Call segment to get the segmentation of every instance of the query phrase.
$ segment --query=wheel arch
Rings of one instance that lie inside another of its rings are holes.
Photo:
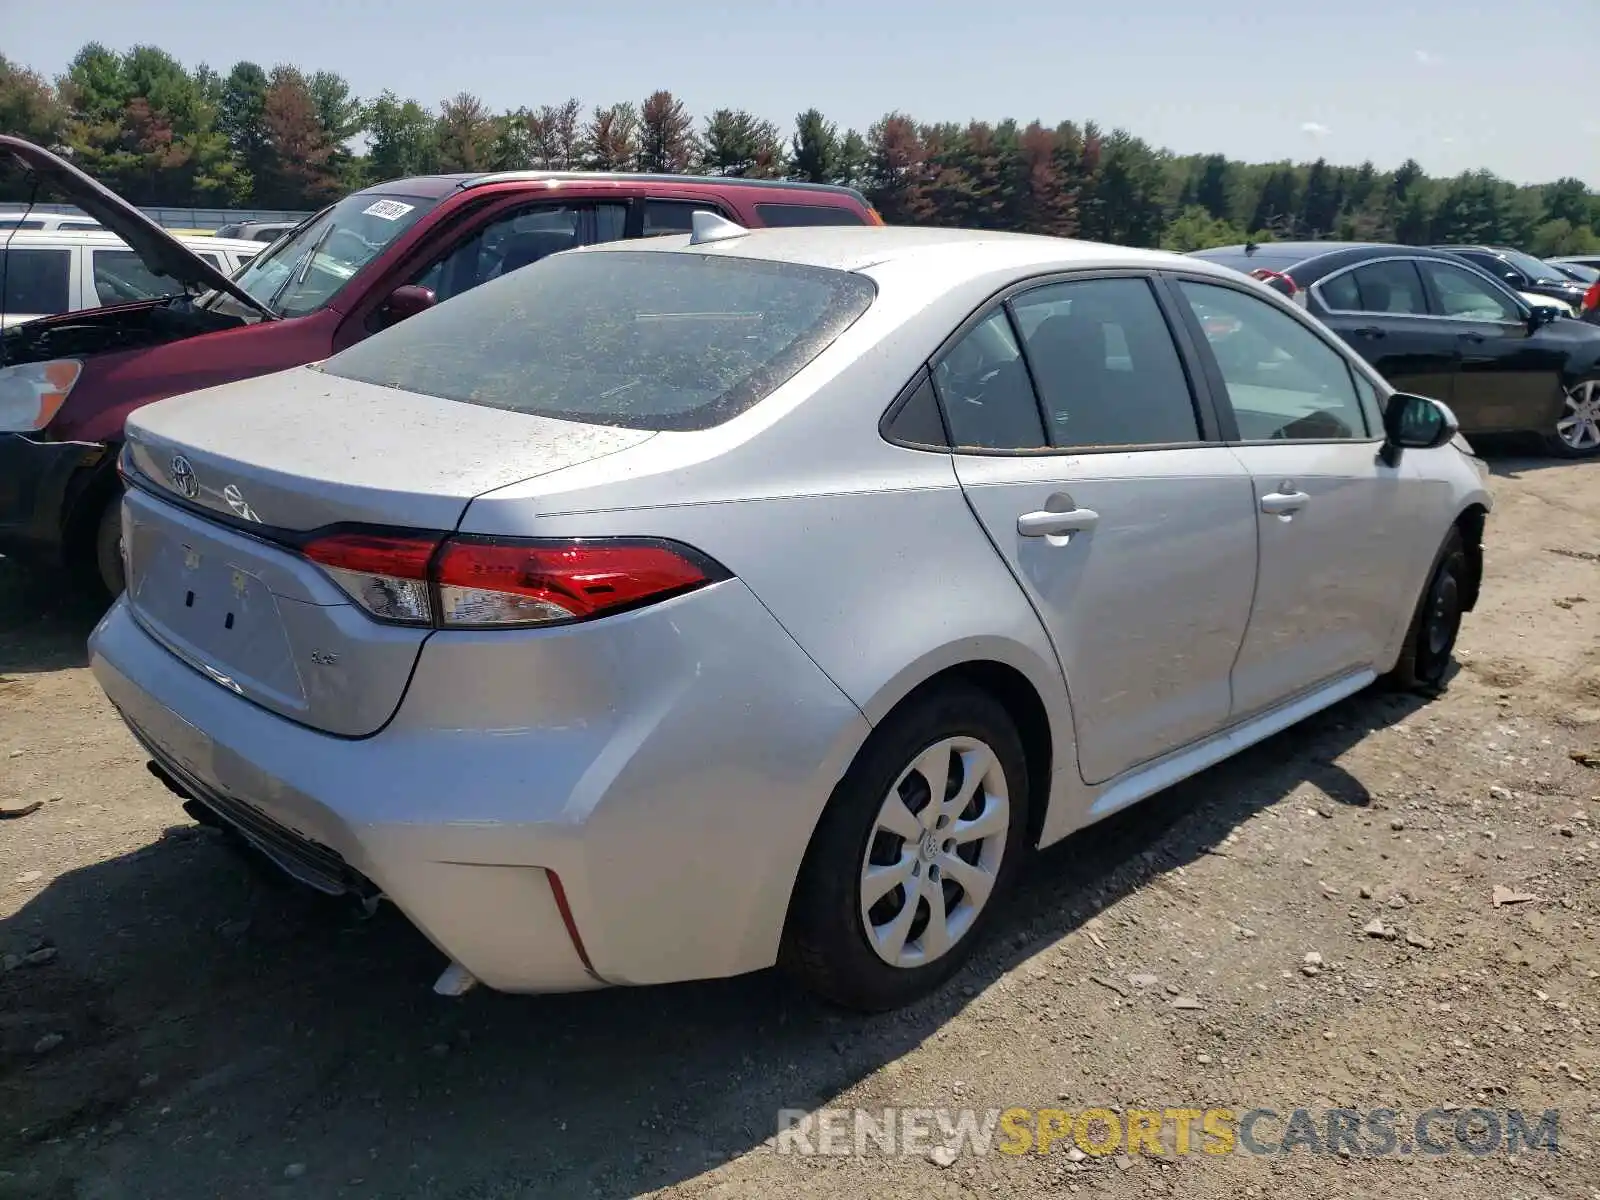
[[[1462,607],[1464,612],[1473,611],[1479,598],[1483,576],[1484,558],[1482,541],[1488,515],[1488,507],[1481,503],[1475,502],[1470,504],[1457,515],[1453,525],[1462,535],[1469,572],[1466,592]]]

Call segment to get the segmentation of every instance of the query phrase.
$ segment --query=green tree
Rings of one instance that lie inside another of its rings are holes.
[[[499,132],[494,117],[481,99],[470,93],[462,92],[443,102],[436,125],[435,139],[438,169],[448,172],[475,172],[489,169]]]
[[[363,122],[369,132],[370,146],[364,167],[367,179],[374,182],[432,173],[439,169],[439,153],[435,118],[415,100],[402,100],[392,91],[386,90],[364,108]]]
[[[39,75],[12,62],[0,54],[0,131],[49,147],[59,145],[66,129],[67,111],[55,88]]]
[[[791,145],[791,178],[816,183],[831,183],[837,179],[840,146],[837,126],[826,119],[819,109],[811,108],[799,114],[796,119],[796,128]]]
[[[662,174],[681,174],[690,170],[698,151],[695,138],[693,118],[684,103],[667,90],[657,90],[646,98],[639,108],[637,166],[640,171]]]
[[[254,62],[242,61],[235,64],[222,83],[217,109],[217,129],[227,140],[234,159],[252,180],[268,167],[269,157],[265,119],[265,108],[268,79],[265,71]]]
[[[702,168],[707,174],[744,177],[773,178],[781,176],[784,166],[781,134],[772,122],[757,118],[747,111],[722,108],[714,111],[707,121],[702,140]]]

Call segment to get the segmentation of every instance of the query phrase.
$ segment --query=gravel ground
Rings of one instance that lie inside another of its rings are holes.
[[[774,976],[569,997],[433,996],[440,956],[389,910],[367,920],[259,872],[185,817],[106,706],[84,665],[83,639],[96,615],[52,581],[0,564],[0,810],[33,812],[0,820],[0,953],[10,955],[0,976],[0,1197],[311,1196],[1062,1196],[1600,1198],[1600,947],[1594,915],[1600,896],[1600,466],[1499,457],[1484,599],[1464,630],[1456,677],[1436,702],[1366,693],[1040,857],[991,944],[946,993],[887,1019],[843,1016],[793,994]],[[774,1150],[779,1109],[887,1106],[1399,1110],[1401,1127],[1429,1107],[1560,1110],[1560,1154],[1282,1154],[1084,1156],[1063,1143],[1053,1154],[799,1157]]]

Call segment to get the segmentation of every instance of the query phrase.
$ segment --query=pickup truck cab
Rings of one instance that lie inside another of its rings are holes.
[[[20,139],[0,135],[0,147],[137,251],[148,270],[177,284],[171,297],[46,317],[0,331],[0,553],[83,568],[112,595],[122,587],[118,480],[114,466],[128,412],[161,398],[318,361],[378,330],[546,255],[590,243],[691,231],[694,211],[710,211],[745,226],[883,223],[859,192],[841,187],[749,179],[553,172],[440,175],[391,181],[345,196],[263,250],[233,280],[203,260],[136,209],[56,155]]]

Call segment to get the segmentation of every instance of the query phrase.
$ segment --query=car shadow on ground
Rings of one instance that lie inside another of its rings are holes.
[[[1416,712],[1421,700],[1371,690],[1041,854],[978,956],[940,993],[899,1013],[869,1018],[838,1012],[798,994],[773,971],[733,980],[572,996],[515,997],[478,990],[451,1001],[429,991],[443,959],[392,909],[368,920],[247,868],[213,833],[182,823],[140,851],[63,875],[0,927],[0,949],[18,953],[53,944],[55,961],[0,974],[0,1156],[23,1195],[241,1195],[303,1173],[313,1193],[462,1198],[535,1195],[626,1197],[694,1177],[770,1138],[780,1109],[818,1107],[931,1037],[1007,972],[1127,895],[1206,855],[1229,853],[1223,842],[1240,823],[1312,783],[1335,804],[1369,805],[1369,791],[1337,759],[1369,733]],[[938,1103],[938,1097],[906,1094],[901,1103]],[[53,1050],[35,1049],[52,1034],[64,1038]]]
[[[87,665],[86,640],[108,603],[66,572],[30,567],[0,556],[0,675],[42,672]]]

